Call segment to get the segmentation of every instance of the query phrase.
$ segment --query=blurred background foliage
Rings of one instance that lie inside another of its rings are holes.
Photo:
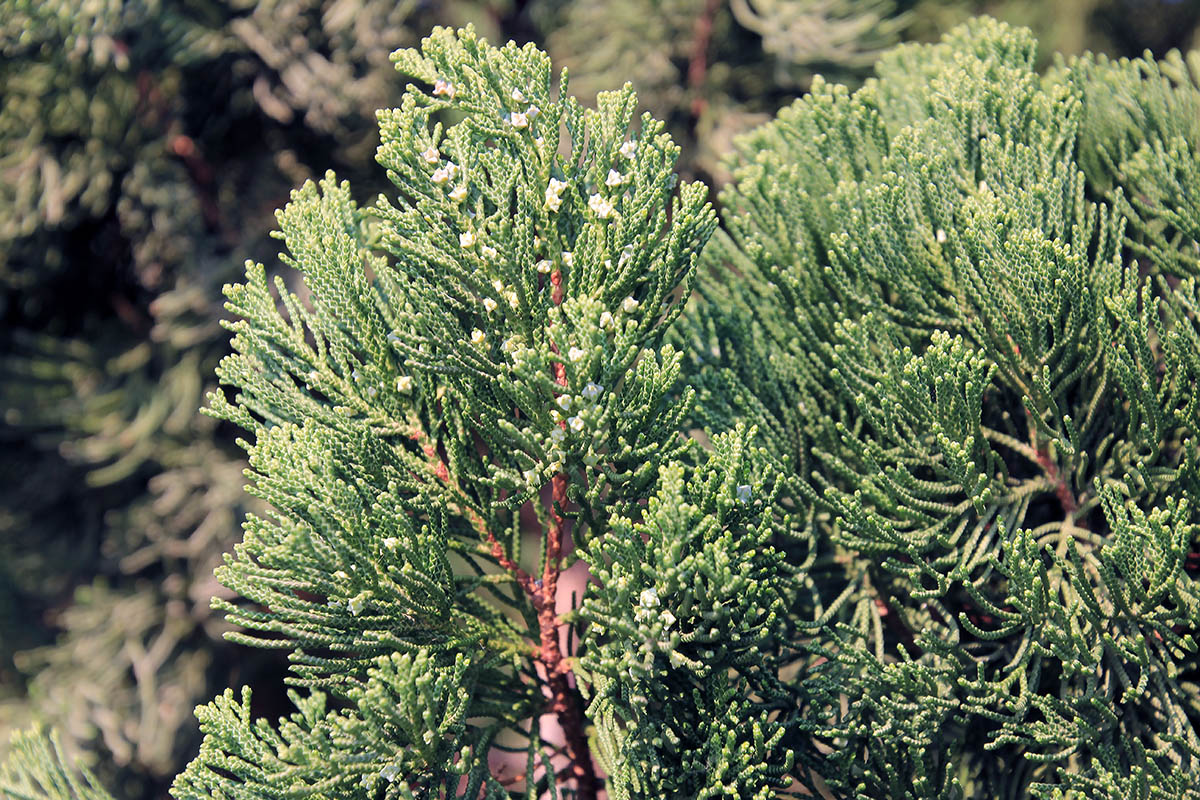
[[[851,84],[865,78],[878,52],[903,39],[932,40],[971,15],[984,13],[1035,29],[1044,55],[1090,49],[1121,57],[1196,47],[1200,4],[1186,0],[960,0],[529,0],[0,0],[0,534],[0,758],[12,731],[39,720],[57,727],[71,752],[86,759],[121,798],[160,797],[198,743],[191,708],[226,685],[257,684],[255,714],[282,714],[284,699],[271,694],[282,662],[230,649],[220,639],[223,623],[209,611],[213,567],[238,538],[240,520],[253,501],[242,493],[242,461],[233,430],[197,413],[228,340],[221,328],[220,285],[237,274],[244,259],[274,262],[274,212],[299,183],[332,167],[367,196],[384,187],[374,163],[375,109],[393,102],[404,84],[387,59],[393,49],[412,45],[434,25],[475,24],[490,40],[538,41],[571,74],[573,92],[585,96],[632,80],[645,107],[666,120],[684,148],[683,171],[717,185],[725,179],[720,156],[737,136],[804,92],[816,72]]]

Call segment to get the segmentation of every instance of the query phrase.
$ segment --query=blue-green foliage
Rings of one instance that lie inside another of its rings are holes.
[[[905,45],[880,59],[877,78],[854,93],[824,84],[739,144],[732,185],[724,192],[725,228],[705,254],[714,267],[701,283],[704,300],[681,329],[698,393],[697,422],[717,431],[752,421],[775,457],[794,462],[800,540],[811,553],[793,612],[805,617],[791,684],[801,710],[791,739],[811,790],[819,774],[835,793],[861,798],[1108,797],[1131,775],[1138,797],[1196,798],[1195,785],[1175,776],[1200,770],[1197,634],[1200,610],[1193,555],[1200,540],[1196,383],[1198,319],[1191,263],[1187,166],[1196,158],[1195,84],[1176,55],[1161,65],[1086,62],[1043,79],[1033,71],[1035,44],[1029,33],[979,19],[935,45]]]
[[[392,60],[413,79],[397,108],[380,112],[379,160],[396,190],[363,207],[333,175],[297,190],[279,218],[288,278],[249,262],[244,283],[226,288],[234,353],[222,362],[209,413],[248,429],[251,489],[271,510],[247,518],[244,540],[217,573],[237,599],[214,601],[237,627],[231,640],[289,651],[295,713],[276,722],[253,718],[250,694],[228,691],[197,711],[206,741],[173,788],[175,798],[596,798],[766,798],[809,794],[863,800],[1011,798],[1200,800],[1200,655],[1200,509],[1200,293],[1196,281],[1199,92],[1194,61],[1076,61],[1039,76],[1031,33],[979,19],[932,45],[905,45],[882,56],[875,78],[856,91],[824,83],[737,145],[721,229],[702,253],[716,223],[703,186],[675,181],[676,147],[650,116],[634,124],[635,95],[628,86],[583,109],[535,46],[492,48],[471,30],[442,30]],[[33,736],[39,770],[0,774],[24,798],[99,791],[61,772],[61,757]],[[558,581],[582,559],[588,568],[570,603]]]
[[[596,721],[598,748],[610,777],[613,797],[658,797],[670,792],[699,797],[769,797],[772,787],[784,786],[792,757],[780,748],[785,726],[767,715],[768,710],[786,711],[791,703],[777,679],[778,654],[785,643],[784,602],[788,577],[782,554],[771,545],[786,521],[775,519],[772,508],[778,498],[778,477],[771,474],[749,431],[739,430],[717,438],[709,461],[692,471],[676,464],[663,467],[659,485],[639,522],[616,516],[607,535],[593,542],[587,555],[597,585],[586,597],[578,614],[589,623],[579,670],[595,688],[589,709]]]
[[[694,399],[681,381],[681,353],[661,340],[692,290],[699,252],[716,223],[702,184],[678,184],[672,170],[678,149],[649,115],[632,127],[636,98],[630,88],[601,95],[593,112],[552,84],[549,60],[532,46],[492,48],[473,33],[439,29],[417,50],[396,53],[397,66],[427,86],[409,86],[398,108],[380,112],[379,161],[399,191],[364,209],[332,175],[297,191],[279,217],[286,263],[300,274],[308,294],[250,262],[245,283],[227,287],[234,351],[218,371],[236,395],[212,394],[210,412],[248,429],[252,490],[272,511],[247,518],[244,539],[217,574],[239,599],[214,601],[239,628],[233,641],[289,650],[299,712],[273,727],[228,693],[198,711],[206,737],[200,755],[174,785],[175,797],[389,796],[595,796],[594,761],[616,765],[606,784],[614,797],[659,797],[664,792],[757,798],[787,784],[792,755],[781,745],[790,701],[776,674],[775,657],[785,646],[786,567],[771,542],[788,528],[775,503],[779,479],[747,430],[721,435],[707,460],[681,431]],[[559,620],[544,587],[581,556],[605,588]],[[490,753],[521,752],[528,766],[520,777],[506,777],[488,767]],[[539,720],[549,709],[568,733],[565,751],[543,741]],[[543,534],[539,553],[528,555],[530,517]],[[672,615],[645,616],[657,596]],[[565,655],[553,644],[565,632]]]

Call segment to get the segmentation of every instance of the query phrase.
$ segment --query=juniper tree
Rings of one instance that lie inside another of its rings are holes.
[[[372,0],[282,0],[275,3],[0,0],[0,335],[0,635],[0,761],[8,756],[10,732],[37,719],[55,727],[71,760],[82,754],[101,779],[126,797],[161,796],[200,742],[191,708],[239,673],[245,681],[280,673],[276,660],[236,653],[219,639],[224,622],[208,608],[216,584],[211,571],[237,539],[242,515],[255,502],[242,492],[244,462],[232,427],[196,414],[229,342],[221,326],[220,286],[238,273],[241,260],[273,254],[274,211],[295,185],[333,164],[364,180],[371,177],[375,109],[402,84],[387,57],[445,15],[444,6]],[[478,4],[455,4],[460,13],[479,13]]]
[[[1037,76],[1031,35],[982,20],[931,46],[905,46],[883,57],[876,78],[856,92],[817,80],[810,95],[740,143],[718,233],[704,186],[674,182],[677,149],[626,86],[584,110],[535,47],[492,48],[473,33],[444,30],[394,60],[414,80],[397,109],[381,112],[378,160],[394,188],[366,207],[332,174],[299,190],[278,217],[290,272],[277,276],[251,261],[243,283],[227,288],[235,355],[222,362],[209,413],[249,430],[250,479],[267,512],[248,517],[244,541],[218,570],[235,642],[287,651],[295,713],[272,723],[246,688],[197,709],[206,741],[172,790],[176,797],[461,796],[767,797],[805,791],[849,797],[1197,797],[1196,548],[1197,307],[1194,202],[1196,69],[1181,57],[1113,63],[1089,57]],[[90,774],[72,772],[54,739],[18,736],[0,793],[25,798],[108,797]],[[85,629],[98,608],[121,608],[136,650],[155,604],[86,592],[72,617]],[[44,654],[52,659],[94,650],[72,639]],[[331,99],[319,92],[295,102],[310,114]]]
[[[532,45],[494,48],[468,30],[437,29],[420,48],[395,53],[396,66],[416,79],[394,109],[381,111],[378,159],[397,189],[363,208],[332,174],[295,192],[279,218],[286,263],[303,275],[309,302],[250,262],[245,283],[227,288],[235,353],[218,370],[236,395],[212,394],[210,412],[255,432],[249,450],[254,492],[271,506],[271,516],[249,516],[243,541],[217,575],[243,602],[215,601],[242,630],[234,640],[290,651],[296,713],[276,726],[250,719],[250,695],[230,692],[197,711],[206,737],[199,756],[174,784],[175,797],[376,794],[388,796],[598,794],[602,763],[611,796],[762,794],[781,783],[790,761],[772,713],[788,704],[771,663],[781,630],[783,565],[770,543],[783,523],[772,505],[776,482],[747,428],[720,435],[707,456],[680,434],[693,394],[680,386],[681,353],[661,340],[691,291],[699,252],[716,224],[704,185],[677,182],[672,169],[679,150],[650,115],[635,122],[632,88],[601,94],[590,111],[568,94],[565,72],[554,86],[549,59]],[[602,583],[576,604],[559,582],[582,557]],[[520,775],[488,769],[493,750],[522,753]]]
[[[699,398],[697,423],[717,432],[753,422],[774,457],[793,466],[788,484],[797,519],[796,636],[791,656],[798,713],[784,743],[796,749],[801,783],[816,791],[819,775],[838,796],[865,798],[1038,797],[1197,797],[1200,709],[1195,635],[1200,624],[1196,379],[1200,372],[1200,330],[1188,172],[1196,157],[1196,85],[1176,55],[1161,64],[1085,61],[1041,79],[1034,71],[1035,43],[1028,32],[980,19],[932,46],[903,45],[881,59],[876,78],[856,92],[818,82],[811,94],[741,141],[724,201],[724,227],[707,251],[701,303],[682,332]]]

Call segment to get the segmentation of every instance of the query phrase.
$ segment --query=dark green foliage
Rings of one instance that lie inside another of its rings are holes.
[[[940,46],[901,46],[859,91],[832,85],[811,70],[859,85],[865,68],[899,34],[931,38],[985,4],[840,0],[394,3],[392,0],[0,2],[0,750],[10,730],[43,718],[64,734],[13,738],[0,796],[103,797],[92,776],[64,768],[81,753],[119,797],[158,796],[196,747],[189,707],[221,686],[253,684],[254,707],[228,693],[201,709],[202,755],[174,785],[178,796],[590,796],[588,769],[597,766],[611,797],[788,795],[802,786],[848,797],[1041,796],[1195,798],[1200,200],[1196,55],[1060,59],[1043,78],[1053,50],[1187,44],[1195,8],[1159,0],[988,3],[986,11],[1030,22],[1040,38],[982,21],[955,31]],[[592,112],[553,83],[546,56],[532,48],[489,48],[445,33],[397,59],[402,71],[424,84],[380,116],[384,170],[372,169],[375,110],[401,95],[389,54],[435,23],[475,21],[490,38],[544,41],[574,86],[594,93],[630,79],[661,122],[636,120],[631,90],[601,94]],[[713,223],[704,186],[679,188],[672,174],[735,176],[693,311],[677,320]],[[277,279],[267,259],[273,210],[290,189],[333,165],[360,199],[384,187],[387,199],[360,206],[334,177],[306,185],[278,219],[291,270]],[[249,257],[246,283],[228,290],[236,355],[221,362],[215,417],[196,418],[223,355],[217,286]],[[729,140],[811,85],[812,92],[717,163]],[[291,653],[289,719],[280,662],[220,643],[227,638]],[[254,431],[247,499],[235,426]],[[246,518],[244,542],[211,578]]]
[[[1150,144],[1123,158],[1111,134],[1109,85],[1125,79],[1123,97],[1146,97],[1145,112],[1178,129],[1195,108],[1194,83],[1161,84],[1157,68],[1088,63],[1045,80],[1033,73],[1034,43],[1028,33],[981,19],[934,46],[903,46],[880,60],[879,77],[853,94],[823,85],[742,143],[733,183],[724,194],[727,230],[706,255],[736,269],[737,279],[715,269],[703,284],[704,303],[689,322],[702,422],[717,430],[751,419],[776,457],[794,462],[804,535],[816,549],[799,612],[814,619],[798,653],[797,758],[839,793],[862,798],[1035,796],[1108,797],[1133,774],[1143,797],[1197,797],[1194,783],[1174,777],[1200,769],[1196,644],[1200,607],[1194,560],[1200,538],[1195,401],[1198,333],[1195,284],[1157,276],[1187,258],[1192,242],[1140,217],[1127,229],[1123,184],[1144,213],[1160,202],[1159,220],[1190,213],[1164,180],[1176,161]],[[1116,210],[1092,195],[1078,159],[1091,158],[1090,185],[1107,186]],[[1198,142],[1180,134],[1173,145],[1194,155]],[[1135,174],[1162,191],[1136,195]],[[1132,138],[1158,128],[1129,124],[1122,135]],[[1129,255],[1147,254],[1150,276]],[[1148,85],[1128,83],[1137,69]]]
[[[768,476],[761,454],[752,446],[753,434],[741,430],[716,438],[713,457],[694,471],[675,464],[663,468],[657,493],[651,497],[639,523],[616,516],[610,534],[593,542],[587,555],[597,586],[586,596],[578,615],[590,625],[577,672],[595,687],[588,711],[596,718],[598,758],[612,777],[612,797],[658,797],[675,792],[694,797],[770,797],[772,788],[786,786],[791,756],[782,752],[783,725],[763,714],[767,709],[786,710],[791,703],[775,676],[785,631],[786,570],[771,541],[782,529],[769,512],[776,499],[777,478]]]
[[[101,787],[93,775],[85,770],[80,772],[68,765],[55,735],[45,735],[40,729],[28,732],[15,734],[11,746],[15,754],[13,760],[0,767],[0,795],[17,800],[112,800],[112,796]]]

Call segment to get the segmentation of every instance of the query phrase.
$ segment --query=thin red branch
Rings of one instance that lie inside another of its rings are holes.
[[[539,659],[545,668],[547,684],[551,697],[550,710],[555,713],[564,735],[566,753],[570,762],[564,770],[576,780],[577,796],[582,800],[595,800],[598,792],[598,782],[585,731],[586,726],[580,694],[568,682],[569,663],[564,659],[560,645],[560,623],[556,612],[557,587],[565,541],[565,520],[561,515],[567,504],[568,475],[561,471],[552,478],[550,521],[546,535],[544,566],[540,589],[542,601],[537,605],[541,648]],[[555,269],[550,278],[552,287],[551,302],[559,306],[563,299],[561,271]],[[553,368],[555,382],[562,387],[567,385],[565,365],[560,361],[554,361]],[[557,354],[558,348],[552,344],[550,349]],[[565,421],[559,425],[565,429]]]
[[[566,678],[571,669],[563,655],[560,645],[560,626],[556,610],[556,598],[565,527],[561,512],[567,501],[567,475],[560,473],[552,478],[552,499],[551,520],[547,533],[545,563],[540,590],[542,597],[538,614],[541,644],[540,659],[545,669],[551,697],[550,710],[554,712],[564,733],[566,754],[570,762],[565,769],[576,781],[578,796],[587,800],[594,800],[597,794],[598,783],[585,732],[586,725],[580,696]]]
[[[508,556],[505,548],[453,478],[437,447],[415,422],[408,433],[421,449],[431,473],[459,498],[459,510],[487,543],[492,556],[500,566],[512,575],[529,598],[538,619],[539,648],[537,658],[545,670],[545,683],[550,699],[548,710],[555,714],[564,735],[568,763],[562,772],[575,780],[577,797],[581,800],[596,800],[599,784],[585,731],[586,726],[581,697],[569,680],[570,666],[560,647],[560,621],[556,611],[557,589],[566,537],[566,525],[562,513],[568,502],[568,475],[564,472],[553,475],[550,520],[546,533],[544,565],[541,579],[536,581]],[[552,291],[551,300],[557,306],[563,299],[561,274],[556,270],[551,276]],[[553,372],[556,383],[562,386],[567,384],[565,365],[555,361]]]
[[[556,269],[550,274],[550,280],[552,287],[551,301],[556,306],[561,304],[563,298],[562,281],[562,276],[560,270]]]
[[[1055,494],[1065,512],[1069,515],[1073,515],[1078,509],[1078,502],[1073,492],[1061,474],[1058,466],[1050,456],[1047,448],[1043,446],[1037,450],[1037,461],[1055,487]]]
[[[1061,472],[1058,465],[1049,452],[1048,445],[1038,442],[1037,429],[1035,422],[1027,410],[1026,414],[1028,423],[1030,444],[1032,449],[1036,452],[1037,462],[1046,476],[1054,486],[1055,495],[1059,502],[1066,516],[1066,522],[1081,529],[1087,529],[1086,525],[1076,520],[1075,515],[1079,508],[1079,503],[1065,476]]]
[[[722,0],[706,0],[703,11],[696,19],[693,30],[692,48],[688,68],[688,87],[695,94],[692,100],[691,111],[694,118],[698,119],[706,108],[707,101],[702,94],[703,85],[706,78],[708,66],[708,51],[712,36],[714,18]]]
[[[458,509],[489,545],[492,557],[496,559],[500,566],[511,574],[526,593],[532,597],[537,593],[533,578],[508,556],[505,549],[479,513],[471,507],[463,491],[456,481],[452,479],[446,464],[442,459],[435,446],[420,427],[414,424],[408,436],[418,444],[426,458],[429,470],[459,498],[459,505]]]

